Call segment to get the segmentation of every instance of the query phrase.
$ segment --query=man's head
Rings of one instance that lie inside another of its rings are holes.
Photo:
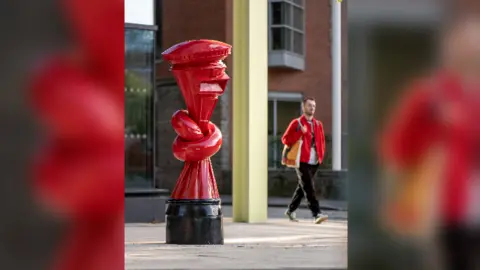
[[[312,117],[314,115],[316,107],[316,103],[314,98],[308,97],[303,100],[302,105],[304,115],[308,117]]]
[[[442,44],[442,57],[443,63],[446,68],[459,74],[466,80],[478,83],[478,79],[480,75],[480,18],[476,15],[465,15],[454,19],[446,29]]]

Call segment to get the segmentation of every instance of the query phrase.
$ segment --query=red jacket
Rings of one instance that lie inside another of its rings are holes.
[[[310,158],[311,147],[312,137],[312,132],[311,127],[304,115],[299,118],[302,125],[307,128],[307,132],[304,135],[298,124],[298,118],[292,120],[287,129],[282,137],[282,143],[288,146],[291,146],[296,143],[299,139],[303,140],[301,152],[300,162],[304,163],[308,163]],[[319,120],[312,119],[313,123],[315,138],[315,145],[319,163],[322,163],[325,153],[325,139],[323,125]]]
[[[453,223],[463,222],[465,216],[469,176],[478,161],[478,151],[480,144],[480,129],[477,122],[480,117],[480,97],[476,91],[473,95],[466,95],[459,83],[459,78],[441,73],[426,80],[413,85],[407,95],[390,121],[381,139],[382,155],[383,161],[402,169],[407,168],[418,160],[428,147],[435,143],[442,143],[445,147],[448,155],[446,164],[445,173],[444,191],[441,195],[440,211],[444,222]]]

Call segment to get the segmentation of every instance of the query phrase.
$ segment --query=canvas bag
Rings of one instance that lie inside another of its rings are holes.
[[[415,167],[411,168],[399,179],[394,179],[394,194],[387,192],[384,196],[388,194],[388,199],[384,200],[383,215],[386,227],[391,230],[394,234],[401,236],[406,240],[411,239],[430,239],[435,235],[437,226],[439,222],[439,196],[442,192],[444,171],[446,160],[446,150],[443,144],[438,144],[430,147],[423,155]],[[435,110],[447,104],[438,94],[433,105]]]
[[[443,175],[443,170],[446,158],[445,149],[440,146],[436,146],[425,153],[418,164],[407,172],[401,178],[396,180],[395,192],[389,196],[383,209],[383,215],[386,220],[386,227],[398,236],[402,236],[405,240],[414,238],[418,240],[422,238],[431,238],[435,233],[435,228],[438,223],[438,214],[439,195],[441,191]]]
[[[282,165],[292,168],[299,168],[300,164],[301,146],[302,148],[303,141],[301,138],[289,148],[286,144],[284,147],[282,154]],[[297,132],[302,126],[302,125],[299,118],[296,120],[298,121]]]

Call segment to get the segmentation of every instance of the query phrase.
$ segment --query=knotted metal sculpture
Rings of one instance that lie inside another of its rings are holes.
[[[231,53],[231,46],[222,42],[210,40],[195,40],[177,44],[162,53],[163,58],[171,64],[171,69],[186,103],[187,109],[175,112],[172,118],[172,126],[178,135],[173,144],[173,154],[177,159],[185,162],[184,167],[169,200],[166,213],[167,233],[166,237],[167,243],[176,244],[223,244],[223,232],[222,215],[219,194],[210,158],[220,150],[222,142],[222,135],[217,126],[209,120],[218,101],[218,97],[223,94],[230,78],[225,72],[226,66],[222,61]]]

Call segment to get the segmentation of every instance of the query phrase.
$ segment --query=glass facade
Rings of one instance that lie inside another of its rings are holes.
[[[304,55],[304,41],[305,37],[304,20],[304,10],[303,1],[295,1],[285,0],[283,1],[279,1],[271,2],[269,11],[270,13],[270,50],[284,50],[293,52],[299,55]]]
[[[142,29],[126,28],[125,31],[125,186],[127,189],[154,188],[154,111],[153,107],[154,97],[154,76],[155,70],[154,66],[155,48],[155,31]]]
[[[270,99],[268,102],[268,137],[269,141],[268,154],[268,164],[269,168],[282,168],[281,161],[281,157],[283,149],[283,145],[281,141],[281,137],[294,117],[299,117],[301,114],[301,100],[295,101],[287,101],[275,99]]]

